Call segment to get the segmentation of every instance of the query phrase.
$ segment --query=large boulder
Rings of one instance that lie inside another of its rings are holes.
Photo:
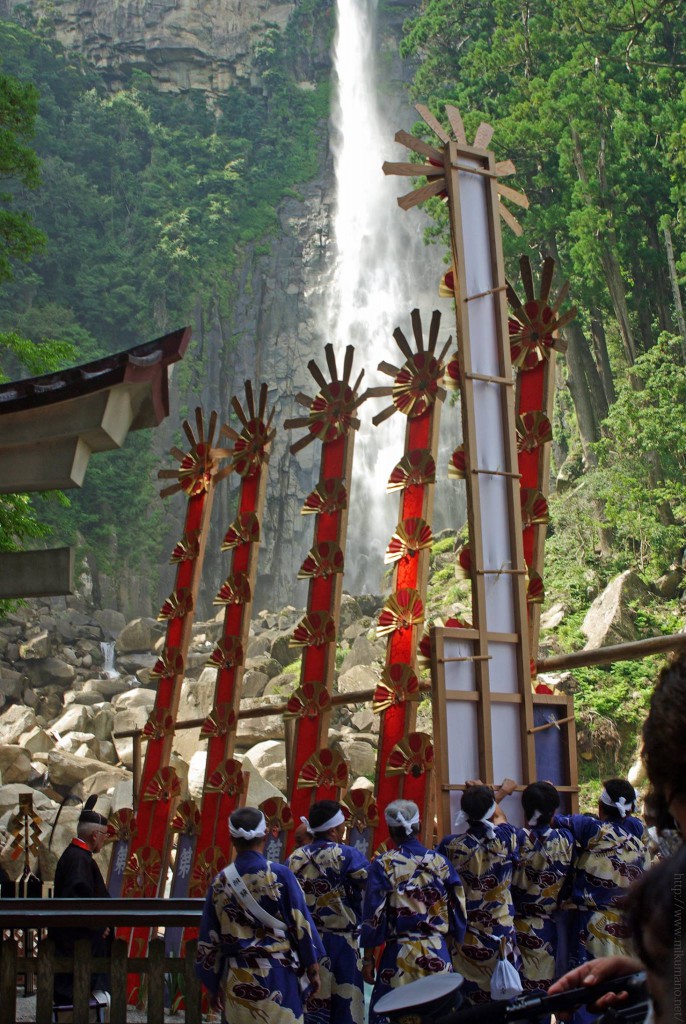
[[[246,749],[264,740],[284,740],[284,726],[282,714],[273,714],[239,720],[237,734],[237,741],[240,746]],[[264,698],[247,699],[241,700],[241,709],[264,708],[270,705],[280,705],[283,701],[278,698]]]
[[[273,659],[278,662],[281,666],[285,667],[299,658],[301,654],[300,648],[290,646],[292,630],[288,630],[281,633],[277,634],[272,643],[270,652]]]
[[[17,704],[11,706],[0,715],[0,744],[17,744],[23,734],[36,726],[36,716],[32,709]]]
[[[156,620],[149,618],[141,618],[133,620],[125,625],[116,640],[115,649],[119,656],[136,652],[147,652],[151,651],[157,638],[158,626]]]
[[[181,689],[177,717],[177,721],[181,721],[198,719],[208,715],[213,707],[217,673],[216,668],[208,667],[202,672],[198,678],[184,678]],[[186,763],[190,764],[192,757],[200,745],[200,726],[178,730],[175,734],[173,740],[173,748]]]
[[[61,736],[65,736],[73,732],[84,733],[90,731],[90,727],[93,717],[93,712],[87,706],[79,704],[73,704],[65,710],[63,714],[52,723],[51,729],[54,734]]]
[[[75,668],[59,657],[48,657],[40,660],[24,662],[24,666],[26,673],[34,687],[42,687],[53,684],[65,689],[69,688],[75,679],[76,673]]]
[[[19,741],[19,745],[25,749],[32,758],[39,753],[46,753],[55,747],[55,740],[44,730],[36,725],[20,737]]]
[[[124,769],[113,766],[104,767],[98,764],[98,770],[91,774],[83,777],[75,787],[74,793],[84,801],[93,794],[102,795],[122,784],[127,782],[131,777],[129,772]]]
[[[12,670],[4,665],[0,665],[0,694],[13,700],[20,700],[25,686],[24,678],[21,673]]]
[[[587,639],[585,649],[590,650],[638,639],[639,634],[635,624],[636,613],[631,604],[645,605],[649,603],[652,597],[650,590],[633,570],[627,570],[612,581],[594,601],[586,614],[581,628]]]
[[[132,768],[133,764],[133,737],[118,737],[116,733],[129,732],[135,730],[142,730],[148,720],[148,713],[145,707],[139,707],[133,709],[120,711],[115,713],[112,734],[112,740],[114,744],[119,758],[125,767]]]
[[[262,695],[270,682],[268,674],[257,671],[251,670],[244,673],[241,692],[244,697],[258,697]]]
[[[359,621],[362,617],[362,613],[358,604],[355,598],[347,594],[343,594],[341,600],[339,619],[339,633],[343,634],[346,629]]]
[[[132,688],[130,677],[124,676],[93,679],[89,679],[85,681],[81,689],[81,693],[87,693],[94,692],[100,695],[107,700],[119,694],[127,692]]]
[[[356,665],[340,675],[338,679],[338,689],[340,693],[354,693],[375,688],[379,681],[379,671],[367,665]]]
[[[80,757],[59,749],[54,749],[47,754],[47,764],[50,781],[53,785],[65,786],[71,789],[77,784],[94,775],[102,770],[102,766],[98,760]]]
[[[132,710],[138,708],[144,708],[149,712],[155,704],[156,690],[141,687],[137,687],[124,693],[115,696],[111,703],[116,712],[127,710]]]
[[[284,792],[265,779],[257,770],[247,757],[244,757],[241,762],[242,772],[249,774],[248,786],[246,798],[246,804],[250,806],[258,806],[264,801],[273,797],[284,797]]]
[[[374,776],[376,768],[376,750],[368,743],[353,737],[339,741],[339,745],[342,753],[350,765],[351,773],[354,777],[365,776]]]
[[[366,636],[362,635],[355,639],[351,649],[344,659],[339,670],[341,674],[347,673],[351,669],[358,666],[368,666],[378,661],[383,661],[386,654],[386,644],[381,641],[369,641]]]
[[[126,619],[122,613],[113,609],[102,609],[97,611],[93,614],[95,620],[101,628],[105,636],[113,639],[126,627]]]
[[[261,772],[268,766],[285,761],[285,743],[280,741],[271,740],[267,740],[256,744],[246,751],[245,757],[247,757],[257,770]]]
[[[0,749],[0,780],[4,786],[10,783],[25,783],[34,775],[30,756],[21,746],[13,744],[9,745],[1,744]]]
[[[51,654],[51,644],[48,632],[44,630],[40,633],[32,637],[19,645],[19,654],[21,659],[26,660],[45,659]]]

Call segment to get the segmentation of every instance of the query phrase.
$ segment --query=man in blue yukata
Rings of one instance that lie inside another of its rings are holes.
[[[324,957],[324,949],[298,883],[288,867],[266,861],[263,852],[267,828],[263,813],[258,808],[246,807],[233,812],[229,820],[229,829],[237,854],[235,862],[217,875],[207,893],[201,924],[195,972],[211,996],[214,1007],[222,1010],[222,1021],[232,1024],[303,1024],[303,998],[309,993],[315,996],[319,989],[319,961]]]
[[[429,975],[454,972],[448,939],[461,943],[466,927],[465,894],[456,869],[443,854],[428,849],[419,841],[420,819],[418,806],[412,801],[397,800],[386,806],[385,815],[393,847],[372,860],[365,895],[360,943],[365,951],[364,980],[374,985],[369,1024],[385,1024],[387,1017],[374,1009],[379,999],[393,989]],[[376,947],[384,946],[377,967],[374,954]]]
[[[345,819],[340,803],[323,799],[312,806],[308,820],[302,819],[312,839],[292,854],[288,862],[303,890],[307,904],[323,942],[327,955],[321,964],[321,991],[308,999],[305,1009],[305,1024],[364,1024],[364,1002],[362,968],[357,938],[361,913],[362,897],[368,874],[369,862],[357,849],[343,844]]]

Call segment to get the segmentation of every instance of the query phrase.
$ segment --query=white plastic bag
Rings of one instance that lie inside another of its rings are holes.
[[[523,990],[520,977],[516,969],[506,958],[506,941],[503,936],[500,945],[500,958],[491,978],[490,989],[493,1000],[507,1000],[512,999],[521,994]]]

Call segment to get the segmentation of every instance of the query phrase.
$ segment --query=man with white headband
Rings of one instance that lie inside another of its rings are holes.
[[[213,1006],[222,1010],[222,1022],[246,1024],[262,1021],[266,1024],[304,1024],[303,999],[308,991],[315,996],[319,988],[319,961],[324,955],[324,950],[297,881],[286,866],[266,861],[263,852],[267,830],[263,813],[252,806],[234,811],[229,820],[229,829],[237,855],[234,863],[218,874],[208,890],[202,917],[195,972],[211,995]]]
[[[443,855],[427,848],[419,841],[420,819],[418,806],[411,801],[397,800],[386,806],[385,813],[393,848],[372,860],[365,896],[360,944],[364,949],[364,979],[374,985],[369,1021],[373,1024],[382,1024],[388,1019],[374,1011],[375,1003],[390,990],[433,974],[454,972],[447,940],[450,935],[457,943],[462,941],[466,922],[464,892],[458,873]],[[384,949],[376,966],[375,949],[383,945]]]
[[[514,912],[510,886],[518,852],[517,830],[509,823],[500,802],[515,791],[516,783],[507,778],[496,791],[480,782],[467,782],[461,803],[461,811],[454,822],[455,832],[442,840],[438,847],[462,878],[465,889],[467,913],[467,929],[464,942],[453,954],[453,968],[465,978],[460,993],[470,1005],[490,1001],[493,976],[500,960],[506,958],[515,970],[519,971],[521,963],[514,928]]]
[[[323,800],[312,805],[307,819],[301,821],[311,837],[310,841],[293,852],[288,862],[302,889],[309,909],[323,942],[327,955],[321,965],[321,989],[317,995],[309,1000],[305,1008],[305,1024],[364,1024],[364,1000],[362,970],[357,939],[363,891],[367,880],[369,862],[358,850],[343,843],[345,820],[341,805],[337,801]]]
[[[634,950],[621,906],[629,888],[651,866],[644,825],[634,814],[637,796],[632,786],[626,779],[616,778],[604,781],[598,804],[598,816],[584,815],[555,816],[553,826],[570,830],[575,839],[576,851],[571,897],[569,901],[574,908],[574,921],[571,945],[570,967],[576,967],[596,958],[608,956],[630,957]],[[577,1024],[595,1019],[589,1010],[579,1009],[572,1020]]]

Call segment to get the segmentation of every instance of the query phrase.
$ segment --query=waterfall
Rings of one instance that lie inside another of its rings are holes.
[[[426,334],[432,310],[439,307],[443,315],[439,346],[450,331],[454,334],[454,318],[449,301],[438,299],[437,291],[441,270],[440,252],[426,248],[422,237],[426,219],[421,211],[402,212],[395,198],[413,187],[409,179],[383,176],[382,161],[408,159],[402,149],[394,143],[394,133],[401,127],[409,129],[416,118],[401,83],[384,83],[379,73],[376,25],[377,0],[337,0],[337,31],[334,44],[335,97],[332,120],[336,191],[334,226],[336,257],[329,293],[327,335],[340,355],[349,342],[356,348],[354,377],[365,366],[365,387],[393,382],[375,369],[382,358],[399,367],[404,360],[392,337],[396,325],[411,339],[410,311],[419,307]],[[362,426],[356,439],[346,563],[346,591],[378,593],[388,589],[383,583],[383,556],[397,521],[397,496],[388,496],[385,489],[390,472],[402,455],[406,420],[399,412],[379,427],[372,425],[371,417],[392,399],[369,400],[361,409]],[[442,509],[444,516],[434,516],[434,529],[448,524],[456,528],[464,521],[457,514],[458,491],[453,484],[441,503],[437,493],[436,510]],[[455,446],[456,410],[445,408],[443,422],[451,420],[452,443],[447,445],[448,453]],[[437,479],[446,478],[447,453],[443,453],[437,466]]]
[[[120,674],[115,665],[115,641],[102,641],[100,646],[103,656],[103,670],[109,678],[117,678]]]

